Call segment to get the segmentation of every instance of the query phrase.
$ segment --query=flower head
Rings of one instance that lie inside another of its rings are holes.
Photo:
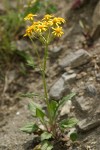
[[[29,37],[33,34],[34,28],[33,24],[32,26],[27,27],[26,32],[24,35],[25,36],[29,36]]]
[[[56,17],[52,19],[52,21],[54,25],[58,25],[65,22],[65,20],[64,19],[59,17]]]
[[[38,37],[40,36],[46,39],[47,40],[51,38],[52,38],[52,34],[57,37],[63,36],[61,35],[64,34],[64,33],[61,26],[63,25],[61,24],[65,22],[65,20],[63,18],[59,17],[55,17],[52,15],[48,15],[50,14],[45,15],[43,19],[38,21],[34,21],[34,16],[37,16],[35,15],[31,13],[32,14],[29,14],[23,19],[32,21],[30,26],[28,28],[27,26],[26,33],[25,32],[24,36],[29,36],[29,37],[33,35],[35,36],[33,37]]]
[[[39,33],[46,31],[47,30],[47,26],[42,22],[41,22],[37,25],[36,26],[36,30],[34,31],[39,32],[41,32]]]
[[[54,16],[52,15],[47,14],[47,16],[46,14],[42,20],[48,21],[49,20]]]
[[[61,23],[65,23],[65,19],[60,17],[58,17],[59,22]]]
[[[62,27],[59,27],[59,26],[55,28],[51,28],[53,29],[53,32],[51,33],[55,34],[53,35],[59,37],[63,35],[61,34],[65,34],[64,33],[62,29]]]
[[[25,20],[29,20],[33,21],[33,17],[36,16],[38,15],[36,15],[31,13],[27,15],[24,19]]]
[[[43,21],[43,25],[44,24],[48,27],[52,26],[53,24],[54,23],[50,20],[48,21]]]

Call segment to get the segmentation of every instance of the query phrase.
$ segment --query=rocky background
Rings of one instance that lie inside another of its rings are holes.
[[[49,58],[47,64],[47,70],[46,74],[48,85],[48,90],[50,99],[54,99],[58,101],[64,96],[65,96],[71,92],[75,92],[76,94],[75,98],[71,101],[66,102],[64,106],[61,111],[60,117],[70,117],[75,116],[79,121],[77,126],[69,131],[70,132],[77,130],[78,134],[77,150],[100,150],[100,1],[96,0],[90,1],[64,0],[58,3],[57,0],[54,2],[57,4],[58,10],[56,14],[68,20],[68,21],[64,27],[65,29],[65,34],[59,41],[55,41],[49,48]],[[10,63],[10,69],[6,68],[2,69],[0,75],[5,72],[3,81],[1,75],[0,82],[0,150],[31,150],[31,145],[33,141],[34,136],[23,133],[18,129],[29,121],[33,121],[29,111],[28,112],[27,105],[30,99],[26,98],[19,99],[19,93],[34,92],[43,91],[40,72],[37,68],[33,69],[28,68],[24,68],[22,73],[21,63],[19,61],[15,60],[12,65]],[[18,50],[23,51],[27,51],[32,48],[30,42],[27,40],[22,38],[20,39],[16,39],[16,45]],[[81,28],[79,24],[80,19],[89,27],[89,32],[90,38],[87,40],[86,35],[82,34],[87,30]],[[2,0],[0,3],[0,15],[6,12],[6,8]],[[15,8],[16,4],[16,0],[15,2],[8,1],[11,3],[11,7]],[[35,97],[34,101],[38,101],[44,106],[41,100]],[[42,57],[41,46],[39,48]],[[69,150],[73,150],[69,146]]]

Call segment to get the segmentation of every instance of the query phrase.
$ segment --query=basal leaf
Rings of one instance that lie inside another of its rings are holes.
[[[22,131],[28,133],[32,133],[38,130],[38,126],[36,124],[30,123],[26,125],[20,129]]]
[[[52,150],[53,149],[53,145],[49,142],[46,140],[42,142],[41,146],[41,150]]]
[[[75,132],[74,132],[70,134],[70,138],[72,141],[76,141],[78,137],[77,133]]]
[[[31,101],[28,106],[29,109],[33,114],[34,115],[36,116],[36,110],[37,108],[41,110],[41,106],[38,104],[32,101]]]
[[[41,146],[41,150],[47,150],[48,145],[48,141],[44,141]]]
[[[52,136],[52,134],[47,132],[45,132],[41,134],[41,141],[50,139]]]
[[[52,100],[49,104],[49,111],[51,115],[52,118],[56,117],[55,116],[56,111],[58,104],[56,101]]]
[[[53,145],[49,145],[47,148],[47,150],[52,150],[53,149]]]
[[[42,121],[44,121],[44,117],[46,116],[44,112],[41,110],[37,108],[36,109],[36,117],[38,118]]]
[[[67,128],[71,128],[77,124],[75,123],[79,122],[74,118],[69,118],[71,119],[66,119],[62,120],[59,124],[62,129]]]
[[[55,117],[57,118],[59,114],[59,110],[61,106],[62,107],[65,103],[67,101],[72,99],[70,98],[72,98],[77,94],[74,93],[72,93],[62,98],[59,102],[55,111]]]
[[[51,145],[51,143],[46,140],[42,142],[41,146],[41,150],[52,150],[53,149],[53,145]]]
[[[59,103],[58,106],[59,107],[63,105],[64,105],[65,102],[72,99],[76,94],[77,93],[72,93],[62,98]]]

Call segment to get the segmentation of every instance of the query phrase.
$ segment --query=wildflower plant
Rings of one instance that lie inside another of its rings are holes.
[[[37,149],[42,150],[51,150],[53,147],[52,139],[57,139],[58,141],[65,128],[69,128],[76,124],[76,120],[74,118],[61,120],[59,118],[59,113],[61,109],[61,105],[62,106],[65,104],[66,100],[70,100],[75,94],[76,93],[72,93],[63,98],[58,102],[57,102],[53,100],[49,100],[49,96],[48,95],[46,79],[45,77],[47,60],[48,56],[48,47],[52,40],[57,37],[61,37],[64,33],[62,26],[63,23],[65,23],[65,21],[63,18],[59,17],[55,17],[54,15],[50,15],[48,14],[44,16],[44,18],[36,22],[34,18],[37,16],[33,14],[29,14],[23,19],[26,21],[30,21],[30,26],[27,27],[25,32],[24,37],[27,36],[29,37],[32,43],[33,43],[33,38],[35,38],[39,40],[43,45],[45,47],[44,49],[44,53],[43,60],[40,59],[40,57],[39,53],[37,49],[35,49],[39,63],[39,68],[41,72],[43,84],[44,92],[43,100],[46,106],[46,110],[43,110],[40,105],[32,101],[29,105],[29,109],[32,111],[32,115],[37,119],[38,119],[38,122],[32,123],[29,124],[22,128],[20,129],[23,131],[29,133],[33,133],[41,136],[40,137],[41,142]],[[28,94],[24,94],[24,96],[31,98],[35,95],[31,93]],[[40,125],[39,124],[41,123],[43,127],[42,129]]]

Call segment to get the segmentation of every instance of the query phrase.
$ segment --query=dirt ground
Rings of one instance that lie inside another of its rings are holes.
[[[0,79],[0,150],[32,150],[31,146],[34,140],[34,135],[29,135],[24,133],[20,131],[20,128],[28,122],[32,122],[34,121],[27,107],[29,100],[28,98],[19,98],[19,93],[34,92],[43,92],[41,77],[40,72],[36,69],[32,70],[31,68],[27,68],[23,74],[20,70],[20,62],[13,62],[9,70],[7,67],[0,71],[4,73],[5,80]],[[75,52],[79,49],[83,48],[83,44],[85,39],[82,33],[82,30],[79,25],[79,20],[82,19],[86,21],[90,26],[92,33],[93,28],[92,19],[95,7],[96,6],[90,3],[76,10],[70,10],[71,5],[74,0],[64,0],[59,2],[59,6],[57,1],[55,1],[58,6],[58,12],[55,14],[65,18],[68,22],[64,27],[65,33],[63,37],[59,41],[55,41],[50,47],[51,48],[62,46],[62,50],[58,56],[54,57],[50,56],[47,63],[47,74],[48,90],[51,86],[61,75],[61,74],[65,72],[63,69],[63,71],[59,68],[58,63],[59,60],[63,59],[63,57],[71,52]],[[93,72],[93,67],[95,66],[91,65],[92,59],[90,63],[79,68],[79,74],[86,71],[86,76],[79,79],[76,83],[72,84],[72,89],[74,89],[80,93],[82,93],[83,85],[89,81],[94,84],[97,89],[98,93],[98,97],[95,103],[92,107],[92,111],[88,114],[80,112],[77,106],[73,106],[75,107],[73,111],[74,115],[80,120],[88,117],[89,116],[93,116],[98,105],[100,105],[100,83],[96,81]],[[78,146],[77,150],[100,150],[100,126],[96,128],[85,133],[79,133]],[[88,47],[89,46],[84,46],[84,48],[87,52],[96,57],[96,61],[98,61],[98,65],[100,68],[100,35],[94,42],[92,46]],[[37,98],[33,100],[43,105],[42,101]],[[92,77],[92,81],[88,80]],[[100,70],[99,67],[98,71]],[[75,150],[77,149],[72,149]]]

